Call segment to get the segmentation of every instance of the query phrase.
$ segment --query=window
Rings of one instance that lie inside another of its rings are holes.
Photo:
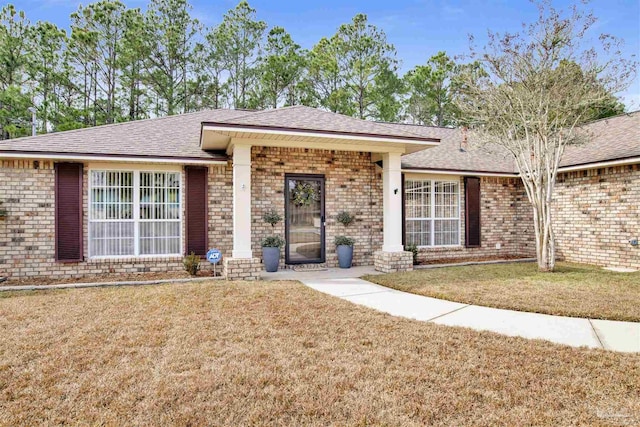
[[[114,256],[159,255],[180,254],[181,238],[180,172],[117,171],[94,171],[90,173],[89,245],[89,257]]]
[[[459,182],[454,182],[431,180],[406,180],[405,184],[406,240],[406,245],[429,246],[444,246],[459,245],[459,228],[460,224],[459,211]]]

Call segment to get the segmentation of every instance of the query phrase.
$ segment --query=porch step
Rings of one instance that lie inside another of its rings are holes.
[[[297,272],[314,271],[323,271],[328,270],[326,263],[316,263],[314,264],[305,264],[287,265],[287,268],[292,269],[292,270]]]

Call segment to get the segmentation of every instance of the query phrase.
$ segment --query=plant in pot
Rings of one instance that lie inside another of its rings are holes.
[[[7,214],[7,210],[2,207],[3,201],[0,201],[0,220],[4,220],[6,218]]]
[[[267,236],[262,241],[262,252],[264,265],[267,272],[277,272],[279,265],[280,253],[280,249],[284,246],[285,242],[280,236]],[[274,228],[276,224],[280,222],[282,218],[276,211],[272,210],[267,212],[263,215],[263,220]]]
[[[339,268],[351,268],[353,257],[353,248],[355,240],[349,237],[343,236],[336,236],[335,240],[336,250],[338,256]],[[346,228],[355,221],[355,217],[346,211],[342,211],[336,216],[336,220]]]

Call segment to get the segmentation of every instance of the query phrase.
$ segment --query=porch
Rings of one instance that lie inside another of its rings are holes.
[[[378,270],[385,272],[408,270],[412,267],[412,254],[404,251],[402,240],[402,189],[401,158],[402,154],[433,146],[432,142],[400,142],[378,137],[359,137],[306,135],[286,136],[286,131],[277,134],[263,133],[253,130],[231,130],[205,124],[203,128],[203,149],[224,149],[232,159],[233,231],[233,250],[223,260],[223,275],[229,279],[257,279],[262,271],[261,256],[261,240],[268,236],[279,236],[285,239],[286,245],[281,252],[280,267],[304,263],[318,263],[331,268],[337,266],[334,237],[344,235],[355,239],[354,254],[354,266],[374,265]],[[347,211],[357,218],[351,226],[345,227],[336,221],[337,213]],[[273,226],[263,221],[263,215],[273,210],[285,220]],[[296,193],[298,186],[306,186],[311,193],[308,203],[298,200]]]

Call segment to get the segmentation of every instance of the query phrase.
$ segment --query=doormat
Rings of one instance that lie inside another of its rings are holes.
[[[325,271],[329,269],[323,264],[299,264],[301,265],[296,265],[292,267],[293,270],[297,272],[323,271]]]

